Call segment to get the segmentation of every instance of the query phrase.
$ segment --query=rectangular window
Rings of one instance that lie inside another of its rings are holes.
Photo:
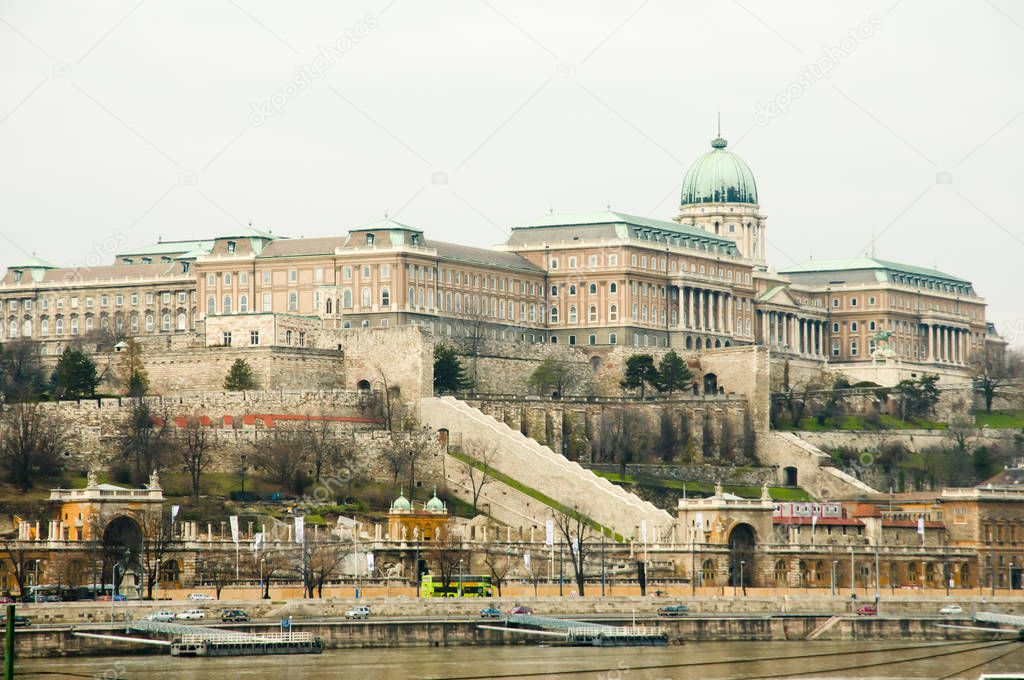
[[[288,274],[288,278],[290,283],[296,283],[298,280],[298,271],[295,269],[291,269]]]
[[[271,270],[264,270],[262,273],[262,283],[267,284],[271,283]]]
[[[314,281],[318,282],[323,281],[323,275],[324,273],[323,268],[315,268],[314,271]]]
[[[262,312],[272,312],[272,302],[271,293],[265,291],[262,295]]]
[[[288,311],[298,311],[298,295],[296,291],[290,291],[288,294]]]
[[[232,334],[229,330],[223,333],[223,346],[231,346],[232,342]]]
[[[123,305],[124,301],[123,295],[116,295],[115,298],[115,305],[117,306],[121,306]],[[62,301],[58,300],[58,307],[61,306],[61,302]]]
[[[250,331],[250,344],[255,346],[260,344],[260,333],[258,330]]]

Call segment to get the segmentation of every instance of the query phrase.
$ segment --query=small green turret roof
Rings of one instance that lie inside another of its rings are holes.
[[[31,257],[17,264],[12,265],[7,268],[11,269],[58,269],[58,266],[43,260],[37,257],[33,254]]]

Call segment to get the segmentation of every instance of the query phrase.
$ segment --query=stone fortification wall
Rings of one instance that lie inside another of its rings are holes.
[[[166,395],[186,392],[223,390],[223,382],[236,359],[243,359],[252,367],[259,389],[332,389],[344,385],[344,366],[341,351],[293,347],[200,347],[162,348],[144,347],[141,357],[148,376],[150,393]],[[124,388],[118,381],[123,354],[110,350],[92,355],[102,379],[98,392],[110,394],[123,392]],[[48,374],[55,367],[58,356],[43,357],[43,365]]]
[[[294,423],[294,418],[304,416],[332,418],[338,431],[349,431],[379,429],[379,419],[373,395],[344,391],[280,391],[183,393],[170,397],[145,397],[154,417],[168,424],[170,434],[174,436],[183,418],[196,417],[210,429],[214,471],[237,471],[240,452],[253,443],[259,432],[283,422]],[[67,465],[73,469],[86,469],[93,466],[108,468],[116,456],[120,436],[137,400],[125,398],[88,400],[40,404],[44,412],[59,420],[71,435],[72,443]]]
[[[793,434],[786,432],[773,431],[758,436],[758,456],[763,465],[774,466],[784,474],[787,467],[795,468],[797,473],[797,484],[813,496],[821,500],[854,497],[877,492],[871,487],[835,467],[831,467],[831,457],[824,452]]]
[[[433,429],[446,431],[453,441],[462,442],[467,452],[483,446],[491,451],[491,467],[520,483],[568,506],[574,506],[595,521],[627,537],[639,537],[644,524],[652,537],[670,530],[673,522],[670,515],[607,481],[476,409],[451,397],[422,399],[418,404],[420,421]],[[523,508],[522,515],[529,515],[533,512]]]
[[[724,484],[759,487],[765,484],[776,486],[781,484],[779,471],[774,468],[755,468],[709,465],[672,465],[650,464],[629,464],[625,467],[627,475],[713,484],[720,482]],[[622,470],[618,464],[593,464],[587,466],[589,469],[617,474]]]
[[[799,431],[794,433],[805,441],[825,451],[846,448],[861,451],[877,452],[895,444],[901,445],[910,451],[920,451],[931,448],[948,448],[955,445],[952,431],[940,430],[839,431],[835,430],[817,431]],[[957,434],[963,434],[971,447],[985,446],[1012,447],[1018,431],[1010,429],[978,428],[980,429],[957,430]]]
[[[357,389],[364,385],[374,390],[383,390],[386,382],[389,389],[403,400],[412,403],[419,399],[433,395],[433,344],[429,332],[417,326],[400,326],[342,330],[336,331],[337,342],[343,349],[345,360],[345,377],[343,385],[349,389]]]
[[[610,462],[601,456],[607,450],[602,441],[607,419],[626,417],[644,419],[643,431],[655,439],[660,435],[663,415],[667,417],[679,444],[676,459],[719,460],[734,463],[746,457],[744,438],[748,436],[751,425],[747,416],[748,403],[743,397],[732,395],[684,396],[641,402],[624,398],[567,398],[554,400],[535,397],[489,396],[478,395],[467,399],[467,403],[523,434],[572,460],[584,463]]]

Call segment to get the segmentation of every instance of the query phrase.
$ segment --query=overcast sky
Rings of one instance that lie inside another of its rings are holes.
[[[66,2],[0,1],[0,266],[33,252],[60,265],[109,262],[114,250],[164,239],[210,237],[245,222],[291,237],[339,234],[385,215],[425,230],[428,237],[486,246],[504,241],[509,226],[549,212],[612,209],[666,220],[675,216],[685,167],[708,149],[720,109],[723,135],[753,169],[768,227],[770,262],[779,269],[806,259],[863,255],[876,233],[878,257],[942,269],[971,280],[990,304],[989,316],[1013,342],[1024,343],[1024,302],[1019,290],[1024,247],[1018,199],[1024,134],[1024,8],[1007,0],[949,2],[902,1],[830,3],[699,2],[510,2],[503,0],[337,2],[273,2],[266,0]]]

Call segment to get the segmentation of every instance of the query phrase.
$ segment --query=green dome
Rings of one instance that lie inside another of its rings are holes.
[[[394,511],[406,511],[411,510],[412,507],[410,501],[404,497],[404,492],[402,492],[398,498],[392,503],[391,510]]]
[[[437,497],[435,489],[434,496],[426,503],[425,508],[426,510],[436,512],[443,512],[445,509],[443,502]]]
[[[713,149],[702,156],[689,168],[684,178],[680,205],[707,203],[735,203],[758,204],[756,183],[748,165],[740,158],[734,154],[725,150],[728,141],[718,136],[711,143]]]

